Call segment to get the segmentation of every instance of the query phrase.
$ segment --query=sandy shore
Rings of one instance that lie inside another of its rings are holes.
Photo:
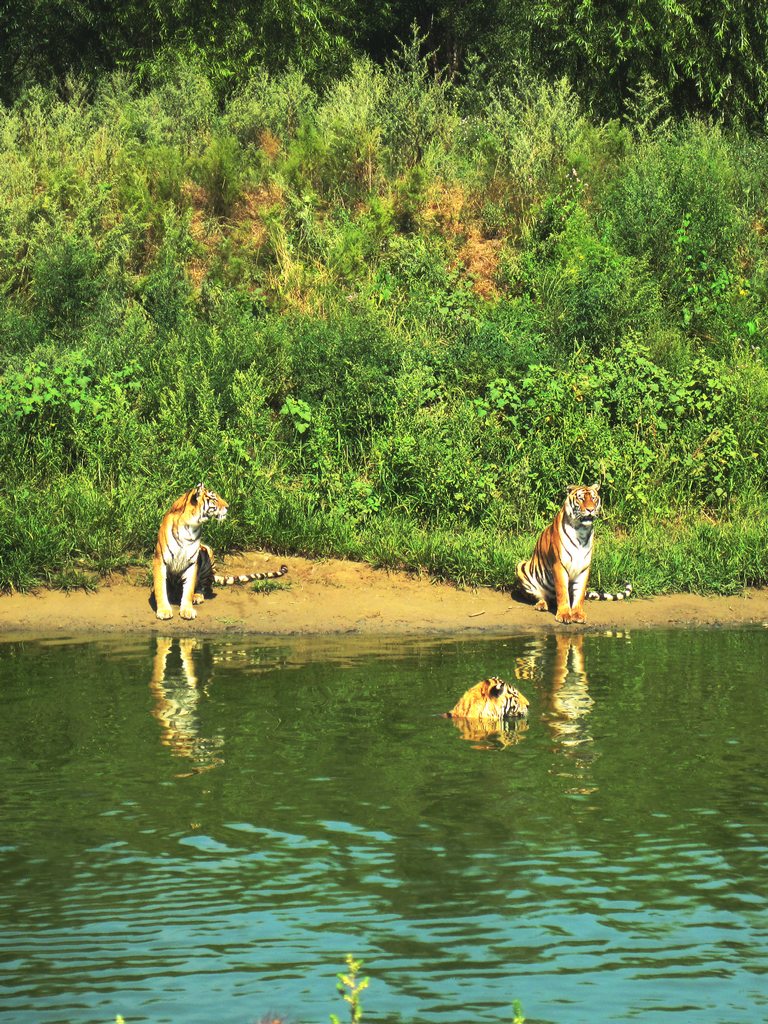
[[[230,633],[288,635],[360,634],[365,635],[410,634],[512,633],[694,626],[768,625],[768,589],[753,589],[732,597],[705,597],[687,594],[614,602],[588,602],[586,626],[562,626],[551,614],[539,612],[504,593],[486,589],[463,589],[347,561],[285,558],[290,573],[281,581],[284,589],[257,595],[248,585],[217,588],[216,596],[198,608],[198,618],[190,623],[177,617],[165,622],[158,621],[150,607],[146,571],[104,580],[95,593],[42,590],[35,593],[0,597],[0,635],[8,639],[16,635],[60,636],[64,634],[146,632],[167,635],[213,635]],[[261,552],[246,552],[226,560],[219,568],[227,572],[263,571],[280,567],[281,559]]]

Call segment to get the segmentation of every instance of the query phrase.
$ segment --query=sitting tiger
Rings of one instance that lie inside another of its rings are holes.
[[[519,690],[499,677],[490,677],[476,684],[467,690],[447,716],[456,719],[490,720],[495,722],[524,717],[528,714],[529,701]]]
[[[585,599],[620,600],[630,596],[632,588],[629,583],[622,592],[612,594],[600,591],[587,591],[592,556],[594,522],[601,509],[599,483],[591,486],[577,485],[569,487],[565,502],[553,521],[538,538],[532,558],[517,565],[517,577],[526,593],[537,599],[536,610],[547,610],[552,599],[556,604],[556,620],[565,623],[582,623],[586,621],[583,604]]]
[[[172,611],[169,598],[180,590],[180,617],[193,620],[197,615],[193,605],[202,603],[206,595],[210,596],[213,583],[223,584],[279,577],[288,571],[286,565],[276,572],[227,577],[215,575],[212,549],[201,543],[202,524],[211,519],[223,521],[227,515],[228,503],[216,493],[201,483],[176,499],[161,521],[153,562],[153,588],[157,618],[163,620],[172,618]]]

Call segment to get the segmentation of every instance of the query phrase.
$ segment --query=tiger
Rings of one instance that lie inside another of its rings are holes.
[[[630,583],[620,592],[587,591],[592,556],[594,523],[601,510],[600,485],[596,483],[590,486],[574,485],[568,487],[566,500],[552,522],[538,538],[531,559],[518,563],[516,571],[517,579],[526,593],[537,599],[536,610],[548,610],[550,601],[556,602],[556,621],[564,623],[585,623],[584,598],[604,600],[622,600],[630,595],[632,588]]]
[[[157,618],[164,621],[173,617],[168,593],[181,588],[180,605],[180,618],[191,620],[197,617],[194,606],[202,603],[211,593],[213,583],[225,584],[285,575],[288,570],[284,565],[278,572],[232,577],[215,576],[212,548],[201,543],[202,524],[211,519],[222,521],[227,517],[228,503],[219,495],[200,483],[176,499],[161,521],[153,562],[153,590]]]
[[[524,717],[528,714],[529,701],[517,688],[495,676],[483,680],[467,690],[446,717],[457,719],[490,720],[495,722]]]

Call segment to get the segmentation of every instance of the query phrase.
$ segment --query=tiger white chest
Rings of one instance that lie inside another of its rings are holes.
[[[196,562],[199,554],[201,539],[201,530],[199,526],[183,526],[174,530],[168,542],[165,562],[168,572],[174,575],[183,575],[190,566]]]
[[[570,579],[575,579],[589,568],[591,562],[594,538],[593,523],[565,517],[563,522],[562,539],[561,561]]]

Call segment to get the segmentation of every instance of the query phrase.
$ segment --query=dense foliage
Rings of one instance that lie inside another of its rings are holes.
[[[76,583],[79,570],[106,570],[149,552],[160,516],[175,496],[202,478],[232,501],[232,519],[208,533],[213,546],[266,544],[275,550],[346,555],[431,571],[450,578],[503,585],[572,482],[602,480],[609,518],[601,527],[595,578],[605,586],[630,578],[642,590],[731,588],[768,578],[766,475],[768,408],[766,345],[768,154],[763,138],[701,119],[671,119],[656,86],[646,81],[623,120],[600,121],[586,112],[567,83],[527,77],[450,85],[414,39],[382,66],[360,57],[322,88],[299,68],[254,71],[223,101],[208,71],[187,56],[153,65],[145,88],[129,72],[113,71],[88,88],[70,78],[66,97],[37,85],[0,112],[0,435],[5,511],[0,551],[0,587],[24,587],[40,579]]]
[[[279,73],[290,61],[317,84],[330,82],[358,56],[366,55],[383,64],[416,26],[432,53],[431,65],[470,82],[481,67],[484,75],[506,83],[520,69],[551,82],[566,75],[597,116],[617,116],[631,107],[635,94],[652,82],[674,114],[710,113],[763,126],[768,95],[768,7],[745,0],[604,0],[599,4],[586,0],[395,0],[377,5],[354,0],[175,0],[126,0],[122,4],[84,3],[80,0],[0,0],[0,32],[5,56],[0,72],[0,98],[12,100],[20,87],[38,84],[61,86],[68,74],[92,76],[95,71],[131,69],[150,76],[154,63],[178,52],[205,64],[218,95],[228,94],[260,68]]]

